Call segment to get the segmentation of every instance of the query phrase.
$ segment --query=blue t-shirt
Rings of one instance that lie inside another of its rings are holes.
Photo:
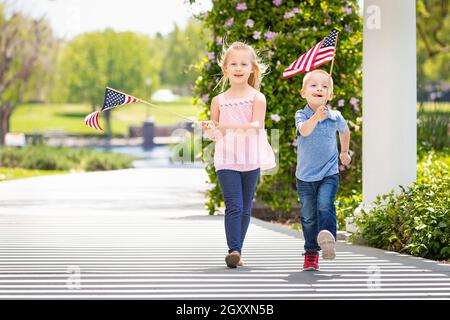
[[[328,176],[338,173],[338,153],[336,132],[344,133],[348,127],[346,121],[339,111],[327,109],[327,117],[318,123],[309,136],[301,136],[298,130],[299,126],[313,115],[314,111],[307,105],[302,109],[297,111],[295,115],[295,124],[297,132],[297,141],[298,143],[296,177],[300,180],[308,182],[319,181]]]

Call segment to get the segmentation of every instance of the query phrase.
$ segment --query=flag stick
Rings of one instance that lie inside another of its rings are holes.
[[[194,123],[199,123],[198,121],[190,119],[191,118],[186,117],[175,112],[174,112],[167,110],[167,108],[160,107],[144,100],[140,99],[139,100],[139,101],[150,106],[160,109],[167,112],[184,119]]]
[[[109,89],[125,95],[130,96],[130,97],[138,100],[138,101],[148,105],[162,110],[189,121],[190,122],[196,123],[199,124],[199,122],[195,120],[193,120],[189,118],[179,114],[178,113],[167,110],[167,108],[164,108],[156,105],[144,100],[133,96],[129,94],[124,93],[118,90],[108,87],[107,88]]]
[[[336,55],[336,49],[338,41],[338,37],[339,33],[338,31],[336,35],[336,40],[334,48],[334,53],[332,61],[330,68],[329,75],[327,91],[325,98],[325,107],[328,100],[328,91],[331,86],[331,80],[332,72],[334,64],[334,62]]]

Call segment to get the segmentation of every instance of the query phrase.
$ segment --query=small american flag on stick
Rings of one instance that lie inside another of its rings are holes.
[[[134,103],[141,102],[141,100],[139,99],[123,93],[111,88],[107,87],[105,93],[104,103],[102,108],[100,111],[102,112],[113,108],[117,106],[129,104]]]
[[[287,79],[300,73],[312,71],[319,66],[325,63],[334,59],[336,45],[337,41],[338,31],[335,29],[333,29],[330,34],[301,56],[292,63],[289,67],[284,70],[283,75],[283,79]]]
[[[90,127],[103,132],[98,120],[99,113],[113,108],[117,106],[140,102],[141,103],[146,104],[172,114],[178,117],[182,118],[191,122],[199,124],[199,122],[197,121],[177,113],[171,111],[166,108],[155,105],[149,102],[129,95],[114,89],[107,87],[106,89],[104,101],[102,109],[98,111],[93,112],[85,117],[85,124]]]

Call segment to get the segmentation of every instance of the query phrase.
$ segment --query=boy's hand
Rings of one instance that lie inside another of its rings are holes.
[[[327,117],[327,108],[325,106],[321,106],[319,107],[318,107],[315,113],[315,115],[318,121],[321,121]]]
[[[345,151],[340,153],[340,158],[341,162],[343,165],[347,165],[350,164],[351,160],[351,158],[348,152]]]

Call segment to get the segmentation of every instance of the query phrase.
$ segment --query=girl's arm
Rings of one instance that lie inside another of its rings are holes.
[[[249,134],[258,133],[259,129],[264,129],[265,125],[266,101],[265,97],[262,93],[258,92],[255,97],[252,119],[250,123],[240,124],[219,125],[217,126],[224,135],[227,130],[244,130],[253,129],[255,130],[250,130]]]
[[[217,140],[217,127],[213,127],[219,123],[219,113],[220,115],[218,100],[217,96],[212,99],[211,103],[211,107],[210,111],[211,119],[210,121],[202,121],[202,129],[205,130],[207,137],[212,140],[215,141]]]

